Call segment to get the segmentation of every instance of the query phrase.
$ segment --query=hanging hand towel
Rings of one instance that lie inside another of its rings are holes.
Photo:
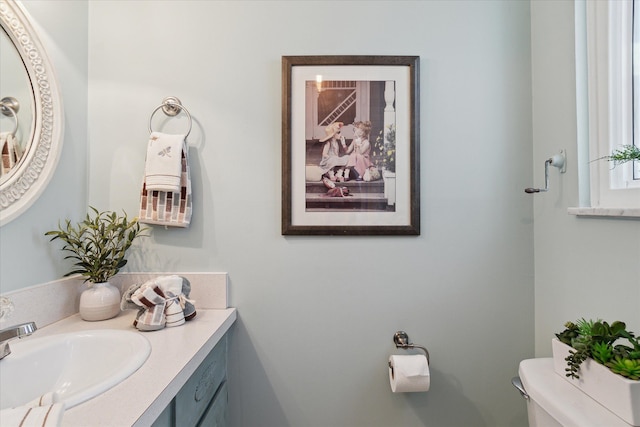
[[[152,132],[148,143],[145,168],[145,172],[146,186],[148,190],[157,191],[176,192],[180,192],[180,181],[182,168],[181,161],[181,155],[183,148],[185,135],[173,135],[156,132]]]
[[[9,170],[17,164],[22,156],[22,149],[12,133],[4,132],[0,134],[0,151],[1,155],[0,164],[0,176],[1,176],[9,172]]]
[[[55,393],[48,393],[22,406],[14,408],[0,410],[0,425],[4,427],[28,427],[32,426],[45,427],[50,427],[59,426],[61,422],[65,407],[65,403],[56,403],[57,397]]]
[[[175,157],[179,157],[180,170],[179,179],[179,185],[177,191],[153,190],[149,183],[149,176],[145,173],[141,194],[141,203],[139,217],[139,222],[149,224],[182,227],[189,227],[192,211],[192,197],[190,173],[190,168],[188,160],[188,149],[183,136],[177,135],[175,139],[182,141],[179,149],[180,155],[176,155],[176,151],[172,148],[168,150]],[[147,165],[149,162],[148,157],[156,151],[148,150],[147,157]],[[151,137],[160,133],[153,132]]]

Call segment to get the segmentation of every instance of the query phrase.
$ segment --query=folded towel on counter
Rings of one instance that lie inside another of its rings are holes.
[[[166,306],[164,311],[166,318],[166,327],[172,327],[179,326],[185,323],[185,319],[183,309],[180,304],[179,295],[182,295],[182,279],[178,276],[163,276],[154,280],[154,284],[160,287],[163,292],[166,296]]]
[[[170,294],[175,298],[174,300],[178,303],[183,314],[184,319],[188,321],[194,318],[196,314],[195,307],[189,297],[191,288],[190,283],[186,278],[176,275],[172,275],[168,276],[162,276],[154,279],[156,284],[166,293]]]
[[[138,329],[142,331],[152,331],[161,329],[165,327],[172,327],[179,326],[192,319],[196,316],[196,310],[193,301],[189,299],[191,287],[189,282],[186,278],[175,275],[157,277],[142,284],[135,284],[129,287],[123,294],[121,304],[122,310],[138,308],[138,312],[133,324]]]
[[[49,427],[60,426],[65,407],[64,403],[57,403],[57,397],[55,393],[50,392],[22,406],[8,409],[4,409],[0,411],[0,426],[5,427]]]
[[[132,301],[132,295],[144,284],[140,283],[132,285],[126,290],[122,293],[121,302],[120,306],[122,311],[130,309],[142,309]]]
[[[149,331],[158,330],[164,328],[166,324],[166,317],[164,312],[166,305],[166,296],[158,286],[152,283],[148,283],[142,285],[137,291],[132,294],[131,300],[137,305],[144,309],[139,312],[134,324],[136,328],[142,331]]]
[[[182,166],[181,157],[185,140],[185,135],[174,135],[157,132],[152,132],[148,143],[147,150],[145,168],[145,181],[146,189],[150,191],[164,191],[178,194],[181,190],[181,182]]]

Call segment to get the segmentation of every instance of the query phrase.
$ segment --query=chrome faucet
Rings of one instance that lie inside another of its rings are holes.
[[[0,359],[2,359],[11,353],[9,345],[9,341],[14,339],[18,339],[33,334],[37,329],[35,322],[29,322],[14,326],[1,330],[0,331]]]

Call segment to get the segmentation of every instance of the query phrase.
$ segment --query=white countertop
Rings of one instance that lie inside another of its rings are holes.
[[[152,349],[148,359],[134,374],[104,393],[88,401],[65,411],[62,421],[62,426],[112,426],[116,427],[135,426],[148,426],[154,421],[235,321],[237,316],[235,307],[225,309],[197,309],[197,316],[180,327],[167,328],[152,332],[138,332],[148,339],[151,344]],[[136,311],[129,310],[112,319],[96,322],[88,322],[81,319],[77,314],[58,321],[35,332],[33,337],[77,331],[101,329],[115,329],[137,331],[132,325]]]

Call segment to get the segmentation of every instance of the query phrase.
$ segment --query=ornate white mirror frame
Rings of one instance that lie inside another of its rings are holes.
[[[0,25],[10,38],[20,55],[25,66],[33,93],[34,104],[34,128],[31,133],[31,142],[26,144],[28,148],[16,171],[0,184],[0,227],[17,217],[35,202],[50,181],[58,161],[62,145],[63,129],[63,105],[52,65],[25,12],[15,0],[0,0]]]

